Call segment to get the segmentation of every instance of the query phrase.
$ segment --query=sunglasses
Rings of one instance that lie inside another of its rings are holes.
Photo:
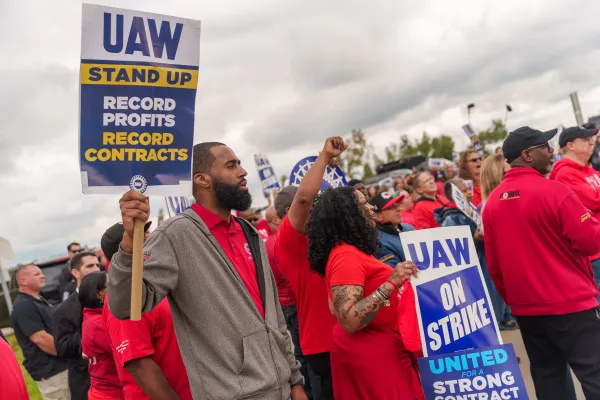
[[[482,157],[476,157],[478,158],[474,158],[467,160],[470,162],[474,163],[482,161]]]
[[[78,253],[82,252],[82,249],[77,249],[75,250],[70,250],[70,252],[75,254]]]
[[[532,146],[524,150],[525,151],[529,151],[538,148],[546,148],[546,150],[550,151],[550,145],[547,143],[543,143],[545,144],[541,144],[533,146]]]
[[[257,217],[253,217],[248,220],[250,222],[254,222],[259,221],[259,218]]]

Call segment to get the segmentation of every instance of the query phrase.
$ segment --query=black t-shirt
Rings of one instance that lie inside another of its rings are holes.
[[[38,346],[29,339],[30,335],[43,330],[52,335],[53,318],[52,315],[52,307],[42,298],[36,298],[30,295],[19,292],[15,300],[11,317],[13,328],[18,342],[23,352],[24,358],[23,365],[35,381],[39,381],[43,379],[47,379],[67,369],[67,363],[41,350]]]

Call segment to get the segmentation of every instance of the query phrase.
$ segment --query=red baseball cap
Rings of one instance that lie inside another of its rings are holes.
[[[394,197],[391,193],[387,192],[381,192],[376,195],[368,201],[373,207],[376,213],[380,212],[403,200],[405,196],[404,193],[400,193],[398,196]]]

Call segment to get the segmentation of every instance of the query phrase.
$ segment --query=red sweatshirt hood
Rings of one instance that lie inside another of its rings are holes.
[[[580,174],[584,174],[586,170],[590,168],[589,166],[585,165],[581,165],[567,158],[563,158],[554,164],[553,169],[548,177],[549,179],[556,180],[557,175],[560,173],[568,173],[580,175]]]

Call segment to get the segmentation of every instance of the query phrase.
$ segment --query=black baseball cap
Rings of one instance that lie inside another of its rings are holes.
[[[121,221],[106,230],[101,239],[101,248],[106,258],[110,261],[115,253],[117,253],[125,231]],[[147,221],[144,227],[144,231],[148,230],[152,223],[152,221]]]
[[[382,211],[403,200],[405,196],[402,192],[397,197],[393,197],[389,192],[381,192],[371,198],[368,202],[373,206],[374,212],[378,213]]]
[[[560,148],[565,147],[569,143],[574,141],[578,138],[585,138],[594,136],[599,130],[595,128],[589,128],[582,126],[574,126],[576,127],[570,127],[565,129],[560,133],[559,140],[559,144]]]
[[[286,214],[287,210],[291,205],[299,187],[290,185],[283,188],[277,195],[274,202],[274,206],[276,213],[279,218],[283,219]]]
[[[523,151],[531,147],[547,143],[557,134],[558,130],[554,129],[550,131],[540,131],[527,126],[512,131],[505,140],[502,146],[503,153],[509,163],[510,163],[519,157]]]

